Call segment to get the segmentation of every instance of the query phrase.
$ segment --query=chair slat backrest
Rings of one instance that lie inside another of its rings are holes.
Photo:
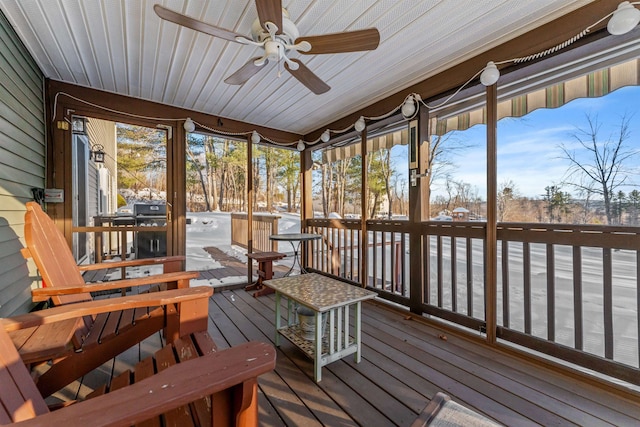
[[[25,239],[29,255],[32,257],[43,279],[45,286],[52,287],[60,287],[76,285],[83,285],[85,282],[64,236],[56,226],[52,219],[44,212],[39,204],[35,202],[26,202],[27,211],[25,215]],[[78,326],[73,337],[73,343],[76,348],[80,347],[83,340],[91,327],[94,319],[90,316],[86,316],[78,322]],[[50,297],[55,306],[77,302],[93,300],[90,293],[79,293],[68,295]]]
[[[27,202],[26,206],[27,210],[25,217],[25,240],[30,253],[41,275],[46,286],[59,287],[84,284],[84,280],[77,266],[76,262],[64,236],[56,226],[52,219],[43,211],[37,202]],[[57,305],[89,300],[93,299],[89,293],[61,296],[52,297],[53,303]]]
[[[31,418],[49,412],[48,408],[7,333],[4,329],[0,327],[0,424],[8,424]]]

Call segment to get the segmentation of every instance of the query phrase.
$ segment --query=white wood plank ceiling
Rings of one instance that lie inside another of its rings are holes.
[[[326,94],[316,95],[284,71],[278,78],[278,64],[272,63],[242,86],[230,86],[222,81],[253,57],[262,55],[259,48],[219,39],[160,19],[152,10],[155,3],[206,22],[250,37],[250,28],[258,13],[253,0],[0,0],[0,9],[7,17],[47,77],[53,79],[127,95],[301,134],[309,132],[504,42],[589,3],[583,0],[282,0],[301,35],[315,35],[374,27],[380,31],[381,41],[376,51],[322,55],[290,55],[299,59],[332,88]]]

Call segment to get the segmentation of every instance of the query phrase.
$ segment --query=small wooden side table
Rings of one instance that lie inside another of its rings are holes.
[[[254,297],[271,293],[274,292],[269,288],[265,288],[263,284],[263,280],[269,280],[273,278],[273,261],[282,259],[287,255],[277,252],[257,252],[247,254],[247,256],[250,260],[254,260],[258,262],[258,267],[257,271],[258,277],[257,281],[245,287],[245,290],[259,290],[259,292],[254,293]]]
[[[361,359],[361,319],[362,301],[375,298],[377,293],[315,273],[309,273],[265,281],[264,285],[275,290],[275,325],[276,329],[275,344],[278,348],[281,334],[314,361],[314,378],[316,382],[321,381],[321,367],[351,354],[355,354],[355,362],[359,363]],[[296,305],[305,306],[315,314],[314,340],[305,339],[306,332],[302,330],[297,313]],[[282,325],[281,298],[287,298],[287,325]],[[324,337],[322,331],[325,317],[327,322]],[[350,314],[355,313],[353,321]]]

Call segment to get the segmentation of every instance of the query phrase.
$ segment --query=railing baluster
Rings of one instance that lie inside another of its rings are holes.
[[[396,257],[395,238],[395,233],[391,231],[390,236],[390,270],[390,290],[393,292],[397,291],[396,287],[397,285],[397,273],[396,275],[397,269]]]
[[[438,307],[443,307],[443,263],[443,259],[442,236],[437,236],[437,290],[438,296],[437,294]]]
[[[572,259],[573,267],[573,282],[574,304],[574,347],[579,350],[583,350],[583,311],[582,300],[583,296],[582,283],[582,263],[581,248],[578,246],[573,246],[573,255]]]
[[[343,273],[343,277],[348,278],[350,273],[348,269],[347,252],[347,240],[348,242],[347,235],[348,235],[347,230],[341,230],[342,244],[343,246],[341,250],[342,250],[342,261],[341,263],[343,267],[342,269]]]
[[[408,291],[406,272],[406,233],[401,233],[401,276],[400,280],[402,289],[401,290],[402,295],[408,297],[411,295]]]
[[[372,232],[373,238],[372,242],[373,266],[373,286],[374,288],[378,288],[377,277],[377,265],[378,261],[377,250],[377,232],[373,231],[375,232]],[[366,272],[367,276],[368,278],[368,272]]]
[[[334,267],[336,271],[335,274],[340,277],[342,271],[341,264],[341,259],[340,255],[342,243],[341,234],[340,230],[336,228],[335,231],[335,240],[336,242],[334,246],[335,253],[335,257],[332,256],[333,260],[334,260],[336,265]]]
[[[353,249],[355,240],[353,240],[353,234],[354,236],[353,230],[349,230],[349,279],[353,280],[354,279],[353,274]],[[360,258],[358,255],[358,260],[359,262]]]
[[[603,304],[604,326],[604,354],[606,359],[613,359],[614,354],[613,347],[613,306],[612,283],[612,259],[611,248],[603,248]]]
[[[504,327],[509,327],[510,325],[509,318],[510,320],[509,305],[509,270],[508,266],[509,258],[509,245],[508,241],[503,240],[501,242],[502,256],[501,254],[502,274],[502,302],[503,324]]]
[[[473,254],[473,249],[472,242],[471,238],[467,237],[466,240],[466,268],[467,284],[467,316],[473,316]]]
[[[381,274],[381,288],[387,290],[387,280],[386,269],[387,265],[386,248],[386,232],[381,232],[381,265],[382,269]]]
[[[457,263],[456,250],[457,252],[456,238],[452,236],[450,239],[451,259],[451,297],[452,311],[457,312]]]
[[[430,248],[430,235],[425,233],[422,237],[423,257],[423,293],[422,298],[425,304],[430,304],[431,300],[430,293],[431,285],[430,270],[431,272],[430,263],[431,259]]]
[[[531,296],[531,250],[529,242],[523,242],[523,288],[524,320],[524,329],[525,333],[530,334],[532,329],[531,318],[532,303]]]
[[[555,341],[555,261],[554,248],[553,244],[546,244],[546,250],[547,286],[547,339],[550,341]]]

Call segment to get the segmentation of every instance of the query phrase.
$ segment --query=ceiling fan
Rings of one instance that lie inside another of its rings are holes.
[[[261,47],[264,51],[263,56],[253,58],[224,80],[229,85],[242,85],[259,72],[270,61],[283,61],[285,69],[304,85],[316,94],[323,94],[331,88],[300,61],[288,56],[290,52],[295,51],[305,54],[324,54],[352,52],[377,49],[380,38],[378,30],[374,28],[312,36],[300,36],[295,24],[291,21],[288,12],[282,8],[282,0],[255,0],[258,16],[252,27],[250,38],[238,33],[209,24],[166,8],[157,4],[153,8],[160,18],[226,40]]]

